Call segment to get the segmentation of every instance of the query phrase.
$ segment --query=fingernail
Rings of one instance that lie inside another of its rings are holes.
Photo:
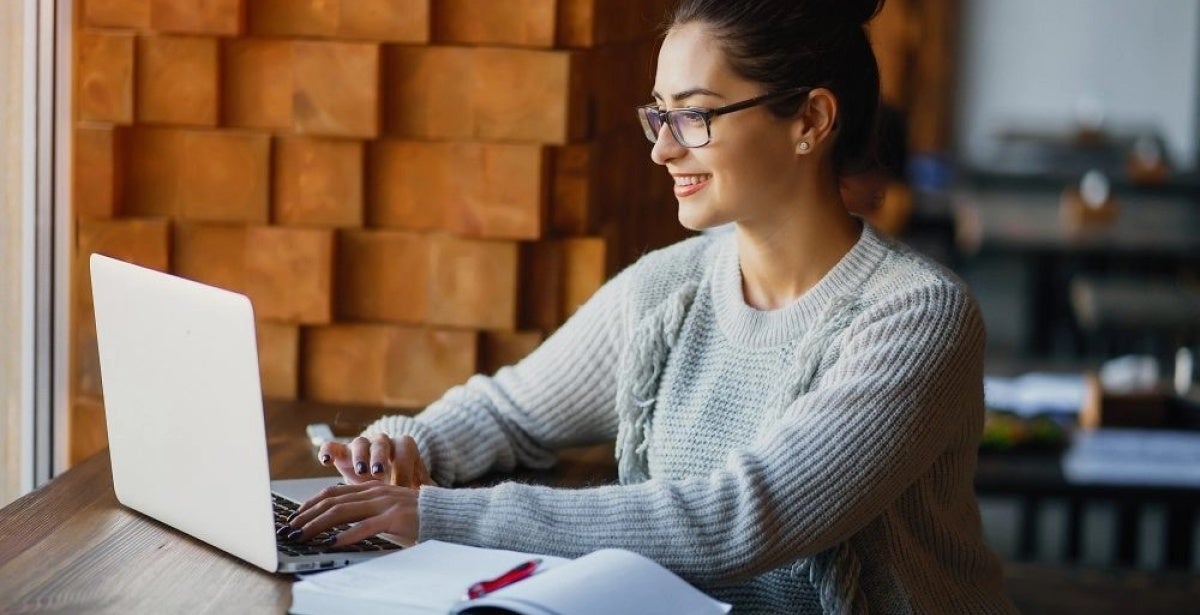
[[[328,454],[322,454],[319,459],[320,463],[324,464],[328,463],[330,459],[330,455]]]
[[[338,539],[338,535],[335,534],[319,542],[323,546],[330,546],[334,544]]]
[[[367,463],[359,461],[355,465],[356,473],[360,475],[366,473],[367,469]]]
[[[287,539],[293,541],[299,538],[303,533],[303,529],[295,529],[287,534]]]
[[[281,536],[281,537],[289,535],[295,529],[287,525],[285,525],[280,528],[276,531],[277,536]],[[291,519],[288,520],[291,521]]]
[[[335,482],[335,486],[344,486],[347,484],[345,483],[340,481],[336,483]]]
[[[383,467],[381,463],[375,463],[372,467],[372,473],[375,474],[381,474],[383,470]]]
[[[298,515],[298,513],[292,513],[286,520],[286,522],[290,524]]]

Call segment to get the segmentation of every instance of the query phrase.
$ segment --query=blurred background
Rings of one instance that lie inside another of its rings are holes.
[[[658,36],[668,0],[25,0],[6,7],[0,35],[6,42],[4,129],[4,316],[7,420],[4,503],[51,475],[107,446],[85,257],[100,252],[250,295],[257,310],[263,390],[271,398],[417,409],[475,372],[491,372],[526,355],[610,276],[643,253],[687,236],[677,223],[669,178],[651,163],[632,108],[648,101]],[[989,333],[986,392],[989,415],[977,481],[988,539],[1009,561],[1051,566],[1012,569],[1010,582],[1032,590],[1023,606],[1054,612],[1055,587],[1077,582],[1080,569],[1110,571],[1058,610],[1096,609],[1141,588],[1141,607],[1173,609],[1179,596],[1199,597],[1200,412],[1192,358],[1200,345],[1200,3],[1193,0],[889,0],[870,30],[883,77],[879,166],[854,179],[867,189],[845,194],[881,228],[949,267],[967,281],[981,303]]]

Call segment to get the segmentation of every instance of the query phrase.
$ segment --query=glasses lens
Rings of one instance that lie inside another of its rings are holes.
[[[647,107],[640,107],[638,110],[638,116],[646,137],[651,143],[655,143],[663,123],[662,115],[658,110]]]
[[[670,119],[674,136],[679,140],[680,144],[686,147],[700,147],[707,144],[710,139],[708,123],[703,113],[685,109],[671,111]]]

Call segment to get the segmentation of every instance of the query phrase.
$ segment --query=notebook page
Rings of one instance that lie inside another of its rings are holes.
[[[617,549],[597,551],[558,567],[549,574],[534,576],[470,603],[469,607],[494,606],[532,615],[550,614],[565,615],[611,615],[616,612],[625,615],[669,615],[673,614],[700,615],[722,615],[730,611],[731,606],[712,599],[653,561],[632,552]]]
[[[492,549],[484,549],[436,541],[426,541],[415,546],[356,565],[333,571],[308,576],[293,586],[294,601],[302,604],[306,597],[318,594],[338,596],[347,612],[353,612],[358,603],[390,604],[393,609],[425,610],[445,614],[458,603],[470,585],[480,580],[494,578],[534,556],[544,561],[530,581],[569,559]]]

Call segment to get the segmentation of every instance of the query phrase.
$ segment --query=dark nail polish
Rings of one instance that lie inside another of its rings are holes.
[[[381,463],[375,463],[372,467],[372,473],[375,474],[381,474],[383,470],[383,467]]]
[[[325,464],[327,464],[330,460],[330,455],[328,454],[322,454],[319,459],[320,463]]]
[[[335,483],[335,486],[344,486],[347,484],[339,480],[339,482]]]
[[[284,525],[277,530],[276,534],[281,537],[285,537],[291,533],[295,529],[287,525]]]
[[[332,535],[319,542],[323,546],[331,546],[337,541],[338,537],[337,535]]]
[[[289,540],[296,541],[303,533],[303,529],[295,529],[289,533],[288,532],[287,539]]]
[[[286,521],[289,525],[298,515],[298,513],[292,513],[286,520]]]
[[[367,469],[367,463],[359,461],[355,465],[356,473],[360,475],[366,473]]]

